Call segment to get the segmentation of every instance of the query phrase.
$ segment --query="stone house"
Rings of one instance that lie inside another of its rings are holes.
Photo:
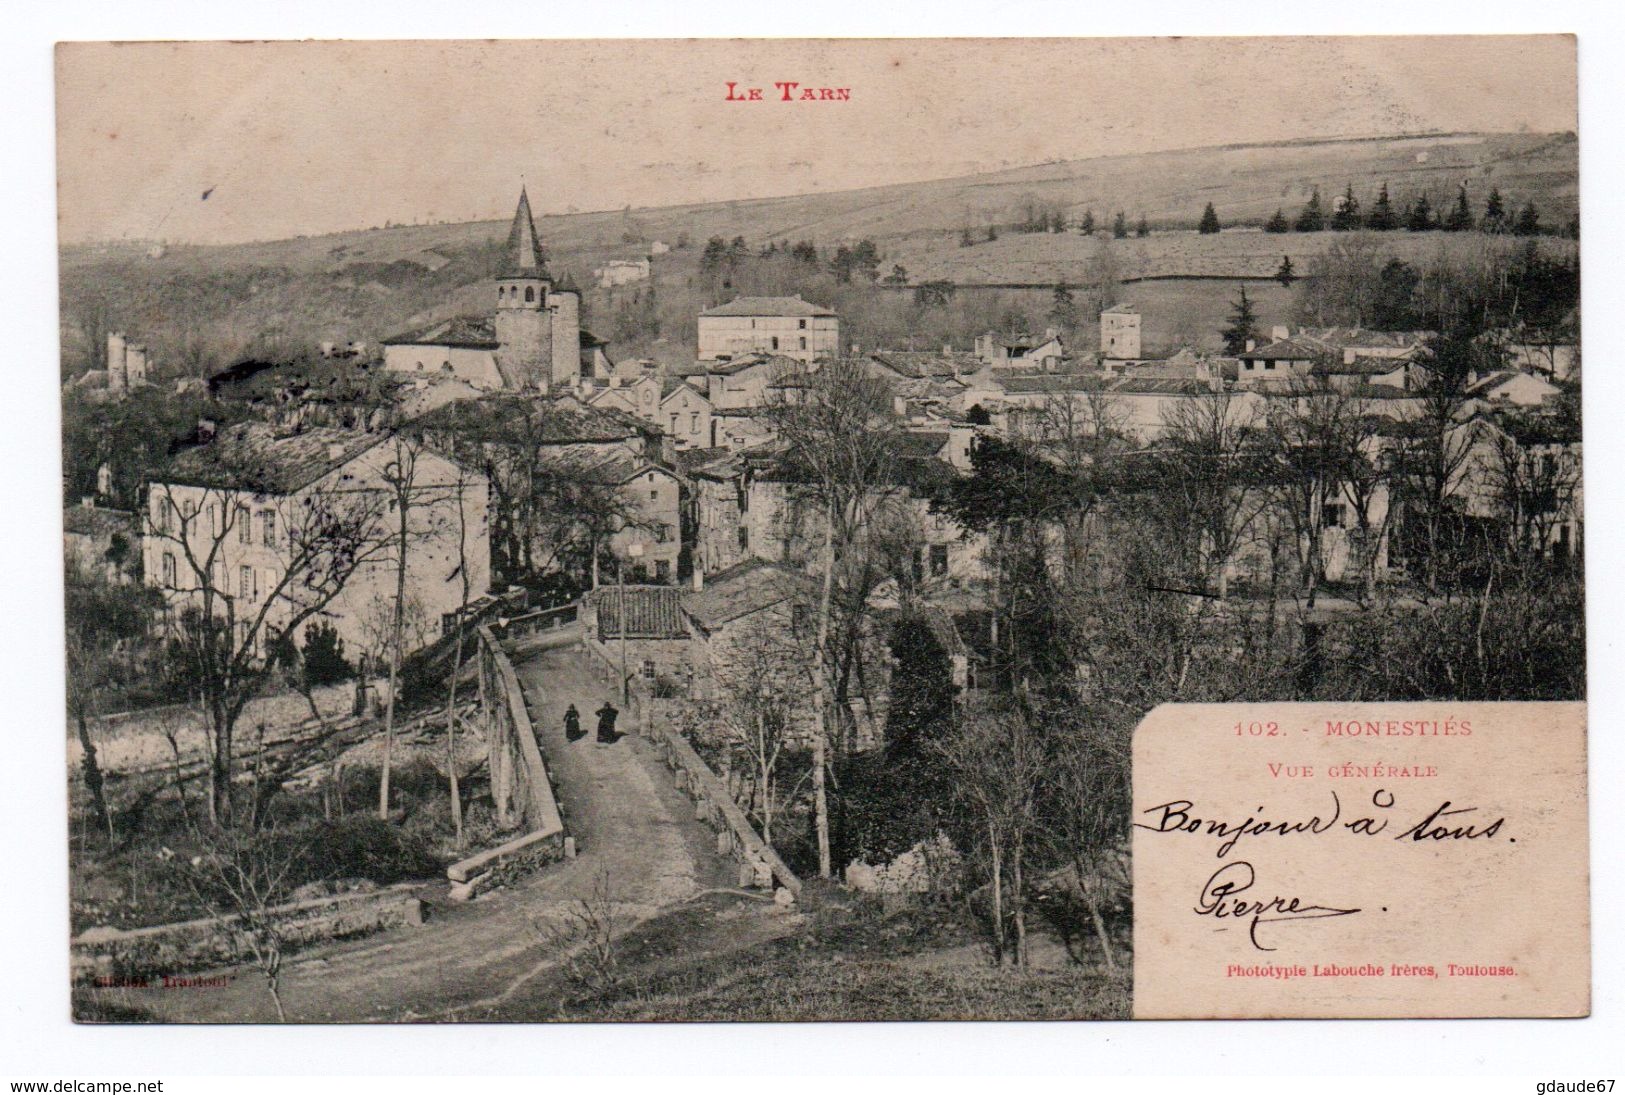
[[[701,312],[697,320],[698,358],[703,361],[726,360],[754,352],[781,354],[802,362],[838,355],[840,346],[839,319],[834,311],[794,297],[742,297]]]
[[[336,594],[311,620],[332,624],[350,652],[378,649],[395,590],[392,464],[399,458],[391,435],[325,428],[292,431],[253,421],[228,428],[207,443],[179,453],[148,484],[142,551],[143,581],[163,592],[172,614],[211,603],[215,613],[230,616],[241,640],[259,644],[334,587],[329,577],[344,570],[331,559],[320,529],[342,527],[356,535],[350,549],[359,558]],[[483,477],[430,450],[418,450],[408,497],[407,589],[410,641],[421,645],[434,639],[441,617],[462,607],[466,573],[470,601],[486,595],[490,585],[489,485]]]

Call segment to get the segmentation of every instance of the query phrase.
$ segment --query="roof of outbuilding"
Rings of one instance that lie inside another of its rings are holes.
[[[701,317],[832,317],[836,315],[835,311],[804,301],[799,296],[757,297],[737,297],[732,301],[700,312]]]
[[[690,637],[680,610],[681,590],[670,586],[627,585],[601,587],[586,594],[589,603],[596,611],[599,640],[604,641],[621,638],[623,607],[625,615],[625,637],[629,639],[684,639]]]
[[[500,344],[496,337],[494,319],[488,315],[460,315],[435,321],[427,325],[380,339],[382,345],[429,345],[479,349],[498,349]]]
[[[702,627],[708,630],[787,600],[811,597],[814,583],[812,577],[782,565],[753,558],[730,567],[706,579],[703,590],[683,593],[681,600],[682,610]]]
[[[1329,347],[1308,338],[1294,337],[1276,341],[1264,346],[1240,353],[1238,357],[1243,360],[1314,360],[1328,353]]]
[[[64,532],[70,534],[99,537],[136,531],[137,521],[134,512],[93,506],[80,506],[64,507]]]

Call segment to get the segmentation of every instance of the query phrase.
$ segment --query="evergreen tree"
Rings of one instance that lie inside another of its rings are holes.
[[[1414,330],[1421,325],[1416,308],[1416,291],[1421,279],[1417,270],[1409,264],[1397,259],[1390,259],[1381,269],[1371,307],[1371,325],[1375,330],[1394,331]]]
[[[1324,218],[1319,190],[1315,188],[1312,192],[1311,197],[1298,216],[1295,226],[1297,232],[1318,232],[1324,228]]]
[[[1481,222],[1481,227],[1483,231],[1491,233],[1502,233],[1508,228],[1507,216],[1503,200],[1498,188],[1492,187],[1486,201],[1485,213]]]
[[[878,279],[880,262],[877,246],[866,237],[857,244],[852,253],[853,270],[871,283]]]
[[[1079,224],[1078,229],[1080,233],[1086,236],[1093,236],[1096,230],[1096,225],[1092,210],[1086,210]]]
[[[1539,212],[1533,202],[1526,202],[1518,217],[1515,227],[1516,235],[1527,237],[1537,236],[1540,232]]]
[[[1385,181],[1379,189],[1379,193],[1366,219],[1366,227],[1374,231],[1392,231],[1398,227],[1398,218],[1391,204],[1387,183]]]
[[[1245,285],[1241,285],[1239,299],[1234,302],[1230,325],[1220,332],[1224,342],[1224,352],[1233,357],[1246,351],[1248,342],[1256,342],[1258,335],[1256,314],[1246,292]]]
[[[986,231],[986,240],[989,242],[996,241],[998,238],[997,226],[990,224]]]
[[[1348,183],[1345,193],[1339,200],[1331,221],[1331,226],[1334,231],[1348,231],[1356,229],[1360,226],[1359,204],[1352,188],[1352,183]]]
[[[1078,312],[1074,295],[1070,287],[1063,281],[1055,286],[1052,303],[1048,316],[1051,324],[1063,331],[1070,331],[1077,326]]]
[[[1265,231],[1272,233],[1285,233],[1289,231],[1290,227],[1282,209],[1278,208],[1265,226]]]
[[[1064,233],[1067,229],[1067,220],[1064,212],[1060,211],[1056,211],[1051,215],[1050,222],[1050,231],[1057,234]]]
[[[850,284],[856,263],[855,256],[850,248],[843,244],[839,246],[830,264],[830,270],[838,284]]]
[[[1136,236],[1140,238],[1148,237],[1150,232],[1148,221],[1146,217],[1142,214],[1139,219],[1136,226]]]
[[[1221,226],[1213,205],[1209,201],[1204,210],[1198,228],[1199,234],[1218,234],[1221,230]]]
[[[1431,205],[1425,193],[1418,197],[1407,216],[1406,225],[1407,230],[1413,232],[1423,232],[1433,230],[1436,226]]]
[[[1453,232],[1468,231],[1474,227],[1474,221],[1465,186],[1458,188],[1458,196],[1451,211],[1445,219],[1442,225],[1444,230]]]
[[[1297,279],[1290,256],[1283,255],[1280,265],[1275,275],[1275,279],[1285,288],[1289,288]]]
[[[1114,239],[1123,239],[1127,237],[1128,233],[1125,213],[1120,211],[1115,216],[1112,231]]]

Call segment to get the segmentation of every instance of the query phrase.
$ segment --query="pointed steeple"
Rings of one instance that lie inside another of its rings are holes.
[[[502,269],[498,276],[502,278],[547,278],[543,249],[535,228],[527,195],[523,185],[505,248]]]

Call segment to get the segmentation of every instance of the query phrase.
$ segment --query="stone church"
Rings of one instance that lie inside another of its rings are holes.
[[[522,188],[499,270],[494,280],[494,310],[491,314],[454,316],[383,340],[385,368],[401,373],[459,379],[481,390],[568,391],[581,376],[594,374],[605,345],[580,327],[581,292],[568,277],[556,283],[548,271],[527,195]]]

